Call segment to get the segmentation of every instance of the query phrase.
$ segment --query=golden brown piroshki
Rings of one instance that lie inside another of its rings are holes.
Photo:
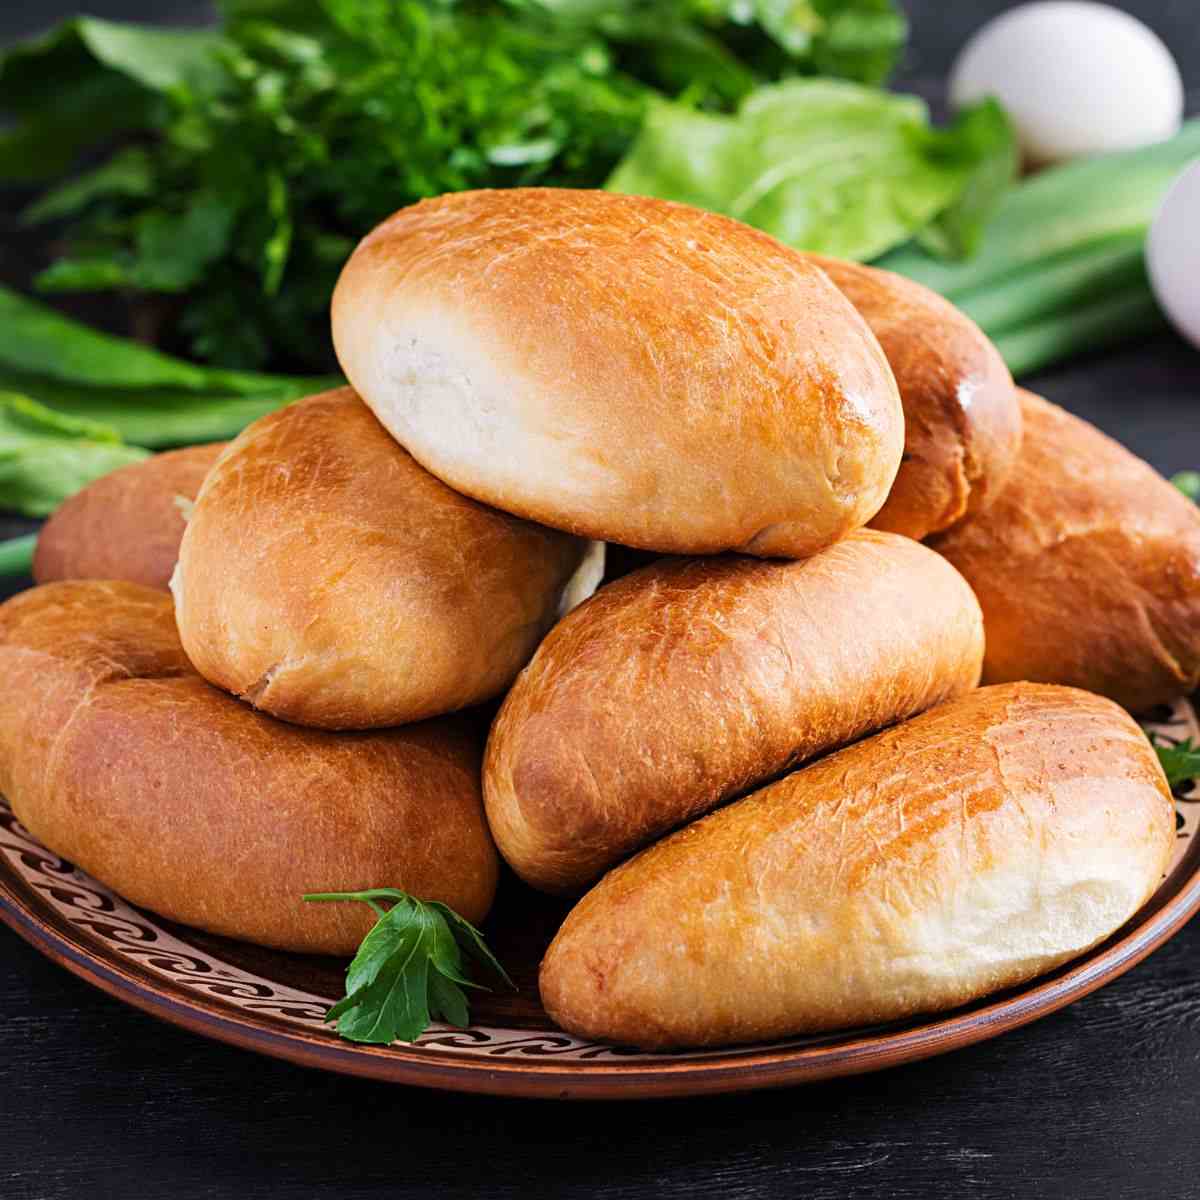
[[[185,528],[185,512],[226,443],[213,443],[169,451],[121,468],[92,482],[67,500],[49,517],[39,534],[31,571],[38,584],[67,579],[121,579],[165,590],[178,557],[179,547]]]
[[[961,694],[977,685],[983,649],[982,617],[970,589],[946,561],[916,541],[863,529],[806,561],[767,562],[740,557],[660,561],[604,588],[551,631],[506,698],[492,729],[485,760],[484,791],[490,825],[503,856],[528,883],[549,891],[580,890],[615,862],[652,839],[792,765]]]
[[[364,905],[305,905],[303,893],[391,886],[446,903],[472,921],[483,919],[493,898],[498,865],[479,794],[479,747],[454,717],[372,734],[341,734],[298,728],[265,716],[206,683],[191,667],[177,638],[169,595],[128,582],[58,582],[22,593],[0,606],[0,788],[33,836],[131,901],[172,919],[225,935],[293,951],[351,954],[374,920]]]
[[[903,447],[903,413],[892,373],[875,337],[848,301],[809,260],[769,236],[734,220],[681,204],[602,191],[523,188],[448,194],[396,212],[363,240],[343,270],[331,305],[334,342],[345,374],[385,426],[426,468],[458,490],[502,509],[584,536],[667,553],[709,553],[732,549],[765,556],[799,557],[814,553],[872,518],[887,497]]]
[[[1036,680],[1083,687],[1139,711],[1188,693],[1200,683],[1200,510],[1147,464],[1084,420],[1028,392],[1021,393],[1025,432],[1017,466],[996,503],[931,544],[962,572],[977,594],[984,614],[986,638],[984,681]]]
[[[588,543],[486,507],[451,490],[425,470],[395,442],[349,388],[305,399],[256,421],[237,438],[204,483],[190,519],[172,586],[182,644],[201,675],[276,717],[315,727],[357,729],[397,725],[453,711],[495,696],[511,682],[557,615],[577,571],[587,566]]]
[[[1079,691],[1034,683],[984,688],[825,758],[674,834],[607,875],[571,912],[543,960],[539,987],[546,1010],[557,1023],[576,1035],[656,1048],[734,1043],[882,1022],[952,1007],[1029,979],[1087,950],[1121,926],[1157,888],[1174,844],[1173,803],[1153,749],[1135,722],[1110,701]]]
[[[972,320],[932,290],[894,273],[856,263],[808,254],[863,316],[878,339],[895,375],[904,409],[905,443],[903,460],[887,501],[870,526],[920,539],[946,529],[969,514],[982,511],[1001,490],[1015,462],[1021,439],[1020,411],[1013,380],[996,348]]]

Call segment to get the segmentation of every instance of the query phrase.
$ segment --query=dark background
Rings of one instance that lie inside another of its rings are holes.
[[[920,1200],[969,1197],[1186,1198],[1200,1194],[1200,922],[1196,922],[1129,975],[1055,1016],[994,1041],[922,1064],[834,1084],[749,1096],[608,1106],[477,1099],[394,1088],[312,1073],[203,1041],[121,1006],[47,962],[7,930],[0,929],[0,1200],[227,1200],[304,1200],[447,1195],[755,1198],[865,1196]],[[1200,354],[1166,334],[1119,352],[1086,359],[1028,382],[1119,438],[1165,473],[1200,465]],[[898,83],[934,97],[959,45],[984,18],[1011,6],[996,0],[907,0],[915,43]],[[83,4],[0,1],[0,42],[37,31],[72,11],[139,20],[195,22],[209,11],[199,0],[112,0]],[[1128,0],[1124,5],[1160,32],[1180,60],[1192,112],[1200,110],[1200,4],[1195,0]],[[0,276],[18,274],[19,252],[0,212]],[[34,526],[0,516],[0,537]]]

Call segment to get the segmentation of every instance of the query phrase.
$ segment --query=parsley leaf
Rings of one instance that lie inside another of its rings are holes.
[[[351,1041],[376,1044],[414,1040],[437,1018],[459,1028],[468,1024],[469,1012],[464,987],[481,988],[467,977],[464,956],[481,962],[510,986],[514,986],[475,927],[441,902],[423,902],[398,889],[383,888],[351,893],[317,893],[305,895],[307,902],[355,901],[368,904],[380,918],[363,940],[347,971],[346,996],[330,1008],[325,1019],[336,1022],[339,1035]],[[385,910],[379,901],[393,901],[391,908]]]
[[[1195,745],[1190,738],[1179,742],[1169,742],[1152,735],[1151,740],[1168,781],[1169,786],[1173,789],[1200,777],[1200,745]]]

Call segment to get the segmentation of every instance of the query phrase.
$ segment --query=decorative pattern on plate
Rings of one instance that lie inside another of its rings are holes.
[[[208,998],[210,1002],[337,1041],[336,1033],[323,1022],[330,998],[257,975],[179,937],[152,915],[134,907],[36,842],[0,797],[0,870],[6,864],[39,903],[74,930],[81,948],[98,941],[105,955],[148,973],[169,988]],[[434,1024],[413,1046],[452,1057],[525,1058],[604,1062],[693,1060],[716,1058],[731,1060],[761,1052],[764,1046],[654,1053],[580,1040],[560,1031],[478,1026],[462,1029]],[[1143,724],[1162,740],[1200,739],[1195,713],[1186,701],[1150,714]],[[1200,789],[1190,786],[1176,790],[1178,843],[1173,868],[1200,827]],[[827,1045],[846,1038],[843,1033],[770,1043],[773,1051]],[[872,1031],[856,1030],[858,1036]]]
[[[165,984],[220,1001],[242,1011],[301,1026],[337,1041],[336,1033],[323,1022],[330,999],[264,978],[220,959],[202,947],[185,942],[161,925],[152,914],[136,909],[88,875],[54,855],[29,835],[5,801],[0,797],[0,856],[7,860],[31,891],[86,939],[88,934],[102,942],[108,953],[151,972]],[[756,1047],[656,1053],[580,1040],[560,1031],[534,1032],[526,1030],[474,1026],[464,1030],[436,1023],[412,1045],[456,1056],[549,1057],[587,1061],[670,1060],[674,1058],[730,1057],[754,1052]],[[824,1045],[834,1038],[830,1035],[772,1043],[775,1048]]]

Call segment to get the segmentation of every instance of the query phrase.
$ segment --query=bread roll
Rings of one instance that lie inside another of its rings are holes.
[[[1122,925],[1156,891],[1175,843],[1172,800],[1153,750],[1136,724],[1111,702],[1076,690],[1018,683],[977,691],[819,761],[662,841],[605,877],[572,911],[544,957],[540,979],[542,1001],[554,1021],[577,1035],[651,1047],[696,1046],[742,1042],[883,1022],[951,1008],[1046,972],[1096,944]]]
[[[345,389],[305,399],[255,422],[241,434],[206,480],[189,522],[173,584],[181,641],[201,675],[273,715],[296,723],[334,729],[391,726],[452,711],[494,696],[511,682],[559,611],[579,568],[593,587],[599,578],[585,542],[497,512],[457,494],[426,472],[392,440],[351,390]]]
[[[931,550],[896,535],[861,530],[815,557],[795,563],[735,558],[662,561],[607,586],[550,633],[507,697],[493,726],[485,759],[484,789],[489,821],[502,854],[525,881],[549,891],[579,890],[620,858],[663,833],[787,767],[972,689],[978,681],[984,641],[978,605],[962,578]]]
[[[363,240],[341,275],[333,301],[333,338],[343,370],[382,422],[420,463],[455,489],[500,508],[584,536],[662,552],[707,553],[734,548],[762,556],[808,556],[867,522],[884,502],[900,460],[904,420],[894,380],[876,338],[824,274],[796,252],[738,222],[679,204],[597,191],[516,189],[451,194],[398,211]]]
[[[871,526],[920,539],[949,527],[968,514],[980,511],[1000,492],[1013,466],[1021,438],[1020,412],[1011,375],[995,347],[971,319],[926,287],[891,272],[817,255],[810,255],[863,316],[878,339],[895,375],[904,409],[905,443],[902,464],[886,503],[871,521]]]
[[[1149,466],[1085,421],[1029,393],[1020,393],[1026,434],[1015,470],[999,499],[986,511],[931,544],[962,571],[979,597],[986,628],[985,683],[1025,679],[1073,685],[1105,695],[1137,712],[1195,690],[1200,680],[1200,510]]]
[[[0,609],[0,788],[33,836],[136,904],[213,932],[293,951],[350,954],[374,921],[363,905],[305,905],[303,893],[395,887],[447,903],[473,922],[484,918],[494,893],[498,866],[479,798],[477,745],[450,719],[374,734],[332,734],[275,722],[205,683],[191,668],[178,641],[168,595],[125,582],[53,583],[18,595]]]
[[[65,501],[46,522],[39,534],[31,572],[38,584],[65,579],[121,579],[165,590],[176,562],[185,526],[185,510],[196,496],[207,473],[225,446],[223,442],[170,451],[118,469],[96,480]]]

